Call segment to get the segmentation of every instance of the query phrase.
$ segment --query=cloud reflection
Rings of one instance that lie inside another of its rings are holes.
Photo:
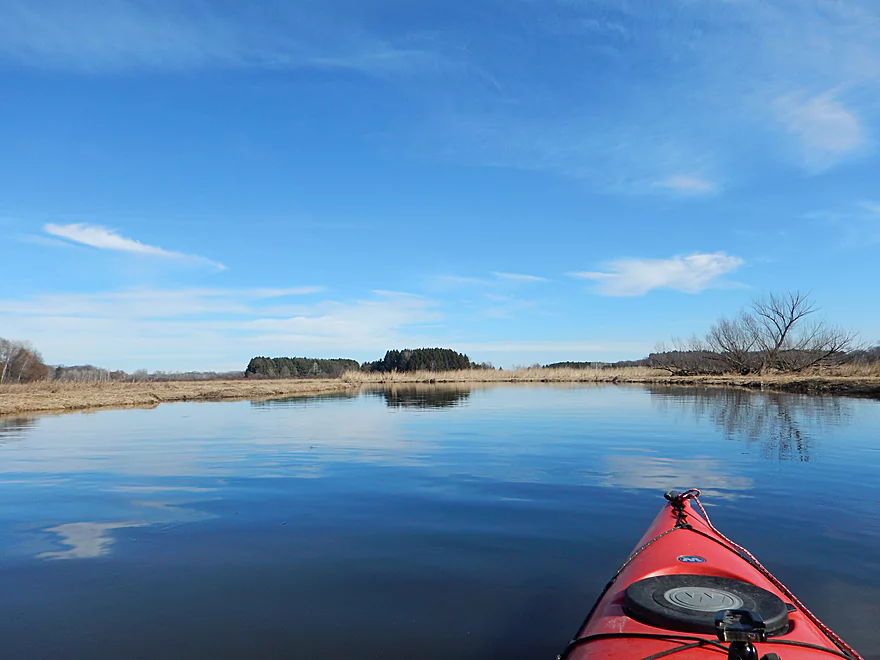
[[[215,517],[215,515],[186,505],[195,503],[187,499],[173,498],[169,499],[140,499],[122,502],[121,516],[132,515],[140,520],[113,522],[86,521],[66,523],[44,529],[58,537],[58,543],[68,549],[43,552],[37,555],[37,559],[54,560],[88,559],[110,555],[115,541],[113,532],[120,529],[148,527],[157,525],[172,526],[196,522]],[[158,486],[122,486],[111,489],[116,492],[132,492],[147,496],[158,493],[175,492],[192,492],[201,493],[216,490],[210,487]]]
[[[733,499],[737,494],[750,489],[753,484],[752,478],[729,475],[729,469],[724,466],[721,461],[706,458],[686,459],[676,459],[658,456],[641,456],[629,453],[613,454],[605,458],[606,473],[601,482],[603,486],[636,489],[644,489],[662,492],[671,489],[681,490],[699,485],[703,494],[718,499]]]
[[[70,546],[67,550],[45,552],[36,556],[40,559],[53,560],[88,559],[108,555],[115,540],[111,532],[118,529],[144,527],[149,523],[141,522],[76,522],[59,525],[45,530],[59,536],[61,545]]]

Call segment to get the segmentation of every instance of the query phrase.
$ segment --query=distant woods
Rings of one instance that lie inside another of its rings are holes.
[[[438,348],[422,348],[413,350],[408,349],[387,351],[383,359],[373,362],[365,363],[362,367],[362,371],[373,372],[451,371],[455,371],[476,368],[485,368],[489,365],[478,365],[471,362],[468,356],[450,349]]]
[[[291,358],[283,357],[274,358],[256,357],[251,360],[244,374],[249,378],[336,378],[349,371],[377,372],[452,371],[480,368],[492,368],[487,364],[476,364],[471,362],[468,356],[450,349],[438,348],[421,348],[417,349],[389,350],[381,360],[360,364],[354,360],[344,359]]]
[[[337,378],[347,371],[359,370],[360,366],[358,362],[350,359],[320,359],[295,357],[291,358],[285,357],[270,358],[264,357],[256,357],[251,359],[244,373],[246,378]]]

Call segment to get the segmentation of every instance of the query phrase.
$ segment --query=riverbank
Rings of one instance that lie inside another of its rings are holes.
[[[164,402],[187,401],[258,400],[298,396],[306,396],[357,390],[362,387],[417,384],[566,383],[646,384],[704,387],[732,387],[820,395],[856,396],[880,399],[880,376],[834,375],[701,376],[671,376],[661,371],[638,367],[624,369],[555,369],[481,370],[450,372],[370,373],[351,372],[338,379],[306,380],[262,380],[80,383],[43,382],[25,385],[0,385],[0,416],[40,413],[58,413],[107,408],[152,407]]]
[[[855,368],[848,369],[848,373],[808,374],[776,374],[757,376],[719,375],[693,376],[672,376],[661,370],[641,367],[618,369],[558,369],[532,368],[507,371],[497,370],[476,370],[464,372],[447,372],[371,373],[351,372],[344,375],[343,380],[359,386],[423,383],[607,383],[666,385],[708,387],[731,387],[819,395],[834,395],[864,397],[880,399],[880,377],[875,368],[862,370]]]
[[[0,385],[0,415],[16,415],[25,413],[64,412],[106,408],[153,407],[164,402],[238,400],[255,400],[330,393],[354,389],[353,385],[337,379],[328,380],[245,380],[223,381],[128,382],[82,383],[42,382],[25,385]]]

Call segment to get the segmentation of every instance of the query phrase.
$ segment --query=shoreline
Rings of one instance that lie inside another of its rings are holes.
[[[105,409],[150,408],[169,402],[261,400],[291,396],[310,396],[351,390],[353,386],[340,380],[291,380],[258,380],[206,381],[74,383],[37,383],[25,385],[7,385],[0,388],[0,417],[32,414],[82,412]]]
[[[841,396],[880,399],[880,376],[828,376],[675,376],[637,373],[568,370],[564,373],[543,369],[524,369],[506,372],[399,373],[366,375],[348,374],[341,379],[304,380],[300,379],[118,383],[38,383],[26,385],[7,385],[0,387],[0,417],[135,408],[151,408],[165,402],[260,400],[358,391],[362,388],[395,386],[449,384],[461,385],[569,383],[574,384],[641,384],[698,387],[722,387],[823,396]]]

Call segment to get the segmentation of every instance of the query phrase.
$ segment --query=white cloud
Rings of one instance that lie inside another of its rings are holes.
[[[824,170],[848,156],[858,152],[866,143],[866,134],[860,119],[854,112],[846,108],[831,91],[815,96],[809,97],[799,94],[780,97],[775,104],[778,119],[787,130],[798,139],[802,153],[805,167],[812,170]]]
[[[205,263],[221,270],[226,269],[222,264],[197,255],[190,255],[166,250],[162,248],[145,244],[133,239],[123,237],[114,231],[103,227],[81,223],[62,225],[50,223],[44,226],[44,231],[48,234],[66,239],[73,242],[103,250],[116,251],[148,256]]]
[[[596,281],[597,292],[606,296],[641,296],[655,289],[665,288],[688,293],[696,293],[709,287],[721,276],[736,269],[744,263],[741,258],[719,252],[708,254],[697,253],[685,256],[676,256],[669,259],[623,259],[612,262],[609,268],[611,272],[589,272],[573,273],[574,277]]]
[[[544,282],[549,281],[548,279],[543,277],[525,274],[498,272],[493,271],[492,275],[500,279],[521,282]]]
[[[668,189],[678,193],[685,194],[695,195],[712,193],[717,191],[717,184],[702,178],[686,175],[674,175],[655,183],[656,187]]]

